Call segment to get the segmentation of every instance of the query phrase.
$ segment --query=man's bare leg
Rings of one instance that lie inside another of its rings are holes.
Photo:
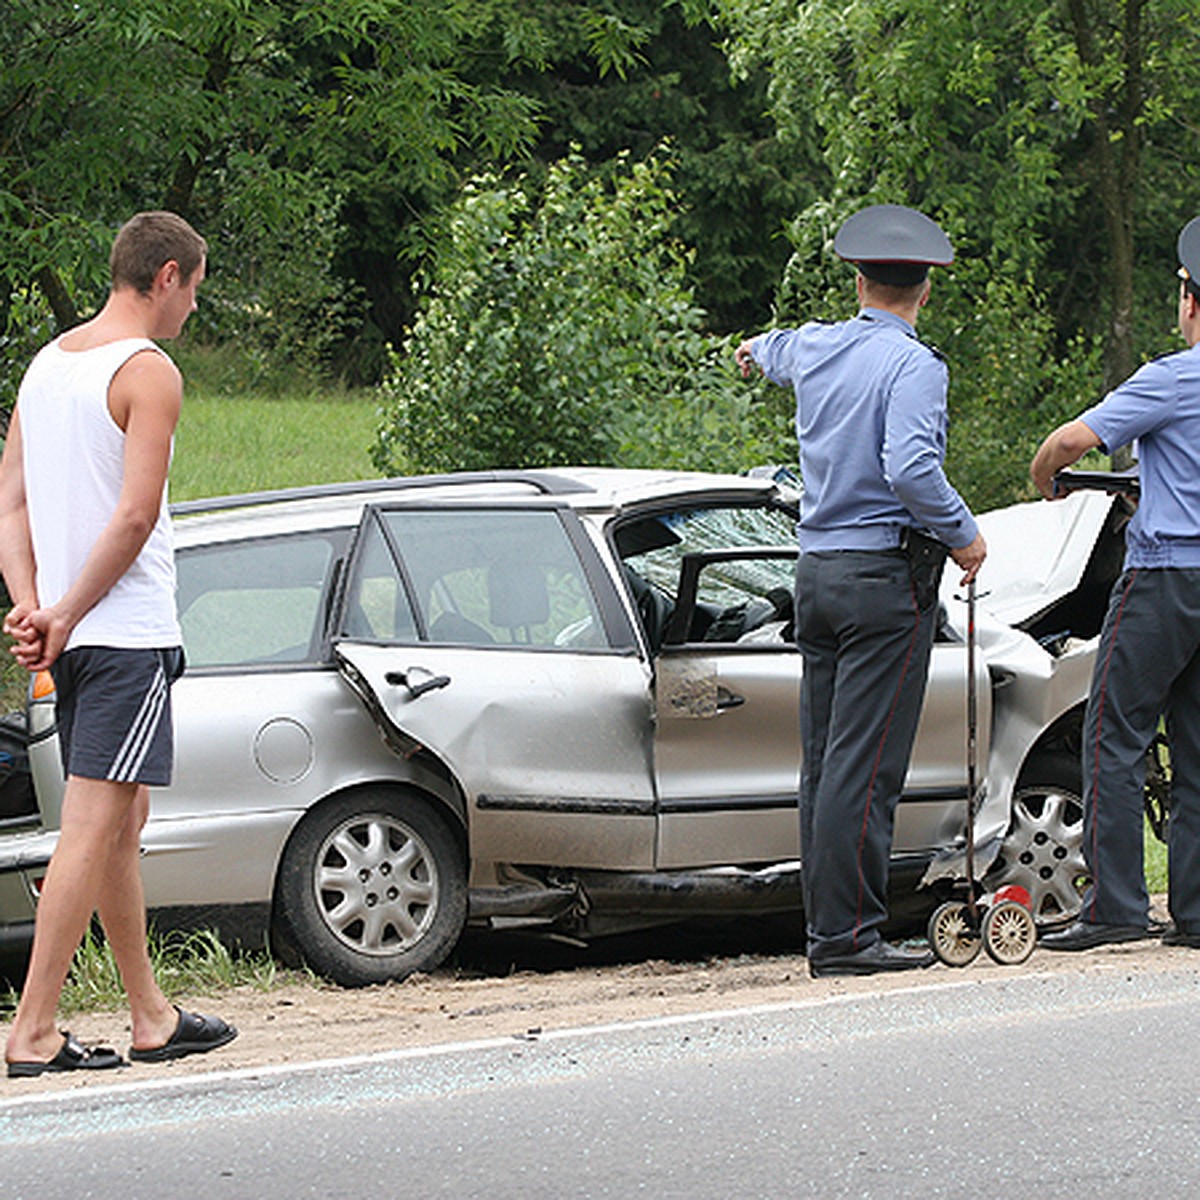
[[[145,902],[140,866],[140,836],[149,812],[149,788],[138,786],[114,850],[111,869],[102,879],[97,908],[107,941],[117,963],[130,1002],[132,1045],[144,1049],[162,1046],[175,1031],[178,1014],[161,990],[154,975],[148,951]]]
[[[50,1061],[61,1048],[62,1038],[56,1023],[58,1002],[71,962],[101,897],[106,873],[112,870],[118,847],[122,844],[136,797],[136,784],[116,784],[70,776],[64,795],[59,841],[46,874],[38,904],[33,945],[24,987],[6,1044],[7,1061]]]

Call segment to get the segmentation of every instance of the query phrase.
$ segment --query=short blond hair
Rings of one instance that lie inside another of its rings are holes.
[[[170,260],[177,262],[184,280],[190,279],[207,254],[207,244],[186,220],[174,213],[166,211],[148,211],[136,214],[122,225],[114,241],[110,256],[110,270],[113,289],[131,287],[144,294],[149,292],[161,267]]]

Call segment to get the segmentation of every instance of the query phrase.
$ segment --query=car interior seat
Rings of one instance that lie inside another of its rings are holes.
[[[550,605],[544,570],[535,564],[507,562],[494,564],[489,568],[487,579],[490,623],[494,627],[508,630],[511,643],[532,643],[532,628],[547,623],[550,616]]]

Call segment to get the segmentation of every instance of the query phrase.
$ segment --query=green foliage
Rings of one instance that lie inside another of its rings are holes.
[[[39,293],[60,329],[103,300],[108,246],[115,226],[137,208],[169,207],[191,218],[209,240],[216,273],[226,275],[214,323],[260,342],[264,353],[309,365],[326,360],[333,341],[361,318],[355,293],[332,277],[349,196],[360,205],[381,192],[411,196],[450,185],[455,156],[469,148],[506,156],[529,142],[533,131],[531,103],[495,82],[476,83],[469,77],[474,55],[511,16],[507,4],[448,0],[342,0],[336,5],[295,5],[277,0],[82,0],[65,7],[51,0],[10,0],[0,30],[0,245],[0,335],[21,336],[44,316],[29,300]],[[507,59],[521,62],[527,42],[515,31],[507,43]]]
[[[650,0],[616,0],[605,8],[619,13],[621,25],[636,35],[636,53],[623,71],[601,69],[584,28],[567,5],[551,17],[555,62],[550,70],[525,69],[511,78],[511,84],[536,101],[541,121],[532,154],[541,164],[558,160],[572,143],[597,171],[616,165],[623,150],[643,159],[667,139],[676,163],[672,185],[680,198],[670,235],[696,250],[687,274],[714,330],[726,332],[758,325],[769,315],[772,293],[788,254],[783,225],[814,196],[815,158],[807,149],[781,145],[766,114],[766,72],[758,70],[733,83],[711,5]],[[537,166],[529,167],[531,178],[538,181]]]
[[[311,973],[282,971],[268,954],[235,954],[211,931],[159,933],[151,929],[148,945],[155,975],[165,994],[172,999],[215,993],[233,987],[249,987],[263,992],[290,980],[314,983]],[[120,1009],[126,1001],[119,971],[109,946],[90,930],[76,953],[59,1002],[59,1013],[65,1018],[77,1013]],[[17,994],[12,990],[0,998],[0,1010],[16,1010]]]
[[[186,341],[170,349],[185,377],[185,397],[176,439],[170,486],[172,501],[309,484],[368,478],[375,473],[368,453],[377,419],[373,393],[318,386],[300,370],[268,387],[250,385],[247,377],[258,369],[229,348],[217,350]]]
[[[423,280],[422,307],[384,390],[384,419],[374,457],[379,468],[397,473],[584,463],[640,465],[667,460],[684,465],[749,465],[776,432],[770,420],[734,392],[730,346],[702,332],[704,316],[686,283],[687,253],[668,235],[675,201],[669,187],[671,162],[662,154],[637,164],[628,159],[608,184],[594,177],[574,153],[549,169],[542,191],[535,196],[524,178],[509,184],[494,176],[473,180],[439,226],[430,274]]]
[[[218,244],[210,252],[209,271],[193,323],[208,341],[240,345],[254,385],[293,377],[298,369],[318,375],[328,372],[335,351],[361,319],[355,290],[338,278],[333,268],[342,232],[339,220],[340,200],[335,189],[324,186],[316,173],[275,169],[249,155],[241,170],[234,172],[223,199],[225,213]]]
[[[1053,423],[1075,414],[1144,359],[1167,348],[1174,236],[1195,210],[1178,168],[1200,152],[1200,128],[1178,118],[1198,94],[1190,64],[1200,46],[1191,9],[1180,0],[1149,0],[1135,7],[1109,0],[1049,7],[1029,0],[809,0],[804,4],[718,0],[731,32],[730,58],[737,71],[772,70],[771,111],[786,142],[819,149],[824,165],[823,198],[805,209],[791,231],[795,255],[779,299],[781,319],[823,314],[833,293],[846,297],[848,273],[830,254],[833,231],[850,212],[869,202],[908,202],[930,213],[948,230],[959,254],[953,269],[936,272],[934,301],[922,317],[922,333],[945,352],[951,364],[952,459],[965,470],[965,490],[977,504],[1000,503],[1027,494],[1027,456]]]

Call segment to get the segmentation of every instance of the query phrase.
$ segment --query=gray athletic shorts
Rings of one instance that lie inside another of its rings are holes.
[[[66,774],[91,779],[165,786],[171,782],[173,759],[173,733],[169,686],[183,673],[184,657],[181,649],[128,649],[83,646],[68,650],[50,667],[56,688],[56,714],[63,767]]]

